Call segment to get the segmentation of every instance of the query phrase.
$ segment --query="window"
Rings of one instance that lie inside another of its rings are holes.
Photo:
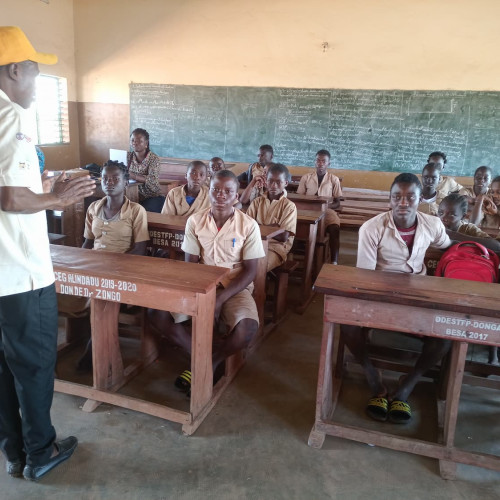
[[[66,78],[59,77],[48,75],[39,75],[37,79],[36,88],[36,100],[35,104],[38,144],[45,145],[70,143],[67,92],[67,82]]]

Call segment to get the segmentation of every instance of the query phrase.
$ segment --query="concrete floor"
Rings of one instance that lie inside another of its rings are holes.
[[[321,330],[322,299],[318,295],[303,317],[292,313],[248,361],[235,380],[194,435],[189,437],[182,436],[180,425],[117,407],[102,405],[92,414],[81,412],[82,398],[55,394],[53,409],[54,424],[61,438],[74,433],[81,442],[71,460],[54,471],[38,484],[10,478],[0,471],[0,500],[29,499],[117,499],[121,500],[204,499],[384,499],[476,499],[500,499],[500,473],[459,464],[457,481],[441,480],[436,460],[328,437],[320,451],[307,446],[308,436],[314,421],[315,398]],[[500,428],[498,421],[500,394],[494,390],[463,386],[457,444],[471,449],[500,455]],[[410,426],[397,429],[400,433],[435,439],[435,407],[433,403],[434,385],[427,380],[417,386],[411,400],[415,416]],[[340,420],[359,421],[373,428],[390,425],[370,421],[362,411],[369,395],[358,369],[352,369],[342,391],[342,404],[336,414]],[[162,390],[170,398],[173,373],[178,367],[167,369],[167,377],[160,362],[138,380],[137,387],[156,393]],[[347,236],[343,235],[343,253],[340,263],[352,263]],[[187,404],[177,392],[180,407]]]

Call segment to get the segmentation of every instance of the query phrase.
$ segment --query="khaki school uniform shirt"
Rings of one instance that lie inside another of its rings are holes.
[[[468,187],[463,187],[460,189],[458,194],[464,196],[472,198],[476,198],[476,196],[472,187],[466,186]]]
[[[315,169],[314,171],[301,177],[297,191],[297,194],[303,194],[313,196],[315,195],[329,197],[338,198],[342,196],[341,186],[339,178],[331,172],[327,171],[320,186],[318,188],[318,177]]]
[[[258,224],[267,225],[279,225],[281,228],[290,233],[289,237],[286,242],[282,242],[272,239],[269,242],[269,249],[276,253],[285,261],[293,243],[297,222],[297,209],[295,204],[287,198],[287,193],[285,190],[279,200],[269,200],[267,193],[255,199],[250,205],[246,214],[256,220]]]
[[[119,213],[119,217],[112,220],[107,220],[104,218],[103,209],[106,202],[106,198],[94,202],[89,206],[86,216],[84,235],[85,238],[94,240],[94,250],[100,250],[112,252],[125,253],[132,249],[137,242],[149,241],[149,235],[147,221],[147,214],[145,209],[137,203],[132,202],[125,197],[125,201]]]
[[[482,231],[479,227],[474,224],[462,221],[461,220],[459,227],[457,231],[458,233],[474,237],[485,238],[490,238],[487,232]]]
[[[200,191],[191,206],[188,203],[186,199],[187,185],[172,188],[168,193],[163,207],[161,213],[171,215],[189,216],[197,212],[210,207],[209,189],[206,185],[201,186]]]
[[[457,183],[453,177],[442,176],[440,181],[436,189],[441,199],[447,196],[451,193],[458,192],[464,187]]]
[[[357,261],[357,267],[366,269],[418,274],[426,274],[426,269],[424,262],[425,254],[429,246],[444,249],[451,245],[451,241],[446,232],[444,225],[438,217],[428,215],[417,212],[417,226],[411,256],[407,246],[399,234],[394,221],[392,211],[378,215],[364,223],[359,230],[359,235]]]
[[[51,285],[54,279],[47,228],[47,223],[45,211],[29,214],[11,213],[0,210],[0,297],[36,290]],[[13,101],[0,89],[0,187],[25,187],[37,194],[43,193],[38,160],[35,147],[35,138],[31,137],[27,111]]]
[[[241,272],[241,261],[260,258],[265,256],[259,228],[256,221],[236,208],[233,214],[219,231],[209,208],[193,215],[187,220],[184,238],[181,249],[188,254],[200,256],[200,263],[233,269],[227,277],[223,278],[221,283],[224,287]]]
[[[418,211],[430,215],[436,216],[438,212],[439,205],[444,198],[443,194],[436,190],[436,196],[430,201],[422,200],[418,207]]]

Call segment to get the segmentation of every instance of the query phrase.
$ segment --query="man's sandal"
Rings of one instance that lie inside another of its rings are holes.
[[[398,400],[393,400],[390,404],[388,414],[388,419],[393,423],[400,424],[404,424],[409,422],[412,418],[412,414],[410,405],[406,402]]]
[[[380,421],[386,421],[388,413],[388,402],[387,398],[383,397],[372,397],[369,401],[366,407],[366,413],[373,419]]]
[[[174,383],[175,387],[181,391],[186,393],[190,391],[191,385],[191,371],[189,370],[185,370],[184,372],[177,377]]]

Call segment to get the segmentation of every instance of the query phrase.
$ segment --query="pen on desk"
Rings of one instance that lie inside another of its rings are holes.
[[[236,239],[234,238],[233,237],[232,244],[233,249],[235,246]]]

